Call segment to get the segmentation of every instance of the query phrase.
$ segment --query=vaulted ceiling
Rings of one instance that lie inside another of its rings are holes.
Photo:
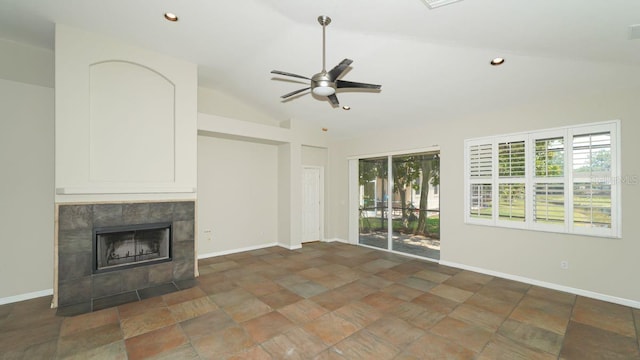
[[[54,23],[60,23],[107,35],[199,64],[199,85],[219,90],[250,104],[276,120],[298,119],[330,130],[331,137],[345,138],[366,131],[452,120],[476,113],[535,102],[543,104],[557,98],[598,96],[604,93],[640,91],[640,39],[632,39],[630,25],[640,24],[640,0],[559,0],[553,1],[519,0],[465,0],[430,10],[422,0],[194,0],[182,1],[156,0],[1,0],[0,5],[0,37],[52,49]],[[316,20],[319,15],[329,15],[333,21],[327,28],[327,65],[329,69],[346,57],[355,60],[342,79],[383,85],[380,92],[337,91],[341,105],[350,105],[350,111],[332,107],[327,100],[307,93],[283,102],[279,96],[309,85],[303,80],[275,76],[269,72],[276,69],[310,77],[322,69],[322,29]],[[163,18],[165,11],[179,15],[179,22],[171,23]],[[506,57],[504,65],[496,67],[488,64],[493,57]]]

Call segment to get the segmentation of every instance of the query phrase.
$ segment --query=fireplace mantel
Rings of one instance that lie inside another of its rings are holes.
[[[143,186],[111,187],[99,186],[101,187],[62,187],[56,188],[56,195],[100,195],[105,194],[109,195],[116,194],[153,194],[176,193],[183,193],[196,194],[196,188],[192,187],[177,187],[169,186],[163,187]]]

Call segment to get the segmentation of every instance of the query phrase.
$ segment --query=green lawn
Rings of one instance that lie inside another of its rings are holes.
[[[360,232],[379,231],[386,231],[387,227],[387,218],[384,218],[382,222],[380,217],[360,217]],[[393,225],[393,232],[401,232],[407,234],[414,234],[415,231],[418,224],[418,220],[409,221],[407,227],[404,227],[401,219],[393,219],[392,223]],[[435,237],[439,238],[440,228],[439,216],[432,217],[428,217],[426,228],[429,236]]]
[[[591,199],[576,197],[574,201],[573,213],[574,223],[592,223],[611,224],[611,199],[604,197],[598,197]],[[537,222],[555,223],[564,221],[564,206],[562,203],[563,199],[561,198],[554,200],[549,197],[547,203],[539,204],[536,210],[536,214],[538,214]],[[524,201],[520,200],[512,203],[510,209],[510,205],[507,201],[499,203],[499,215],[501,219],[511,219],[517,221],[524,219]],[[492,208],[486,207],[472,213],[471,216],[477,218],[490,218],[492,213]]]

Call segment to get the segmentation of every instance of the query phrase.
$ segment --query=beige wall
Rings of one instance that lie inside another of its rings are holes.
[[[0,228],[4,230],[0,242],[3,250],[0,254],[0,304],[51,293],[53,285],[54,183],[54,132],[54,97],[53,82],[54,76],[53,51],[0,40],[0,107],[2,114],[0,125],[0,171],[2,175],[0,191]]]
[[[0,229],[2,229],[0,259],[0,305],[12,298],[19,301],[26,294],[43,295],[51,292],[53,281],[54,207],[53,203],[54,189],[53,129],[54,125],[53,109],[54,96],[52,88],[10,81],[0,79],[0,109],[2,109],[2,119],[0,123],[0,167],[2,175],[0,190]]]
[[[640,96],[637,92],[578,99],[569,97],[548,103],[538,103],[511,109],[497,109],[491,113],[479,114],[461,119],[442,119],[415,129],[399,129],[395,131],[371,133],[359,138],[330,143],[331,200],[329,236],[348,239],[349,215],[348,202],[340,201],[348,198],[348,174],[347,157],[421,148],[439,144],[441,151],[441,258],[443,262],[507,275],[632,301],[640,302],[640,287],[634,285],[633,274],[640,272],[637,256],[640,252],[640,223],[635,219],[639,213],[637,206],[640,201],[640,183],[622,184],[623,239],[600,238],[468,225],[464,224],[464,173],[463,140],[468,138],[616,119],[621,119],[622,137],[622,177],[631,178],[640,176],[640,164],[635,157],[640,151],[640,142],[636,139],[640,131],[640,106],[637,100]],[[560,260],[569,260],[569,270],[560,270]]]
[[[54,88],[54,54],[51,50],[31,46],[2,39],[0,39],[0,72],[0,78],[30,84]]]
[[[278,147],[273,145],[226,139],[208,136],[198,136],[198,229],[199,233],[198,253],[201,258],[234,250],[263,247],[267,244],[275,244],[277,240],[277,216],[278,194],[277,190],[278,168]],[[204,230],[211,230],[211,241],[207,236]]]
[[[315,147],[309,146],[302,146],[301,154],[302,160],[302,165],[320,166],[326,168],[328,163],[328,153],[326,148]]]
[[[213,115],[217,115],[238,120],[250,121],[274,126],[278,126],[280,120],[274,118],[268,115],[251,105],[233,96],[216,89],[201,87],[198,88],[198,112]]]

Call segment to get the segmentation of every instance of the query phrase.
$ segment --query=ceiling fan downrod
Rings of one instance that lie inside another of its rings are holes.
[[[331,18],[323,15],[318,17],[318,21],[322,26],[323,30],[322,45],[323,52],[322,57],[322,73],[326,73],[326,26],[330,24],[331,22]]]

